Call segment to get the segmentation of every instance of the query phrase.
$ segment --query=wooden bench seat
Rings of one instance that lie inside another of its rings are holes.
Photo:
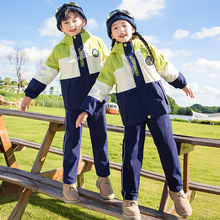
[[[62,183],[54,180],[43,177],[39,175],[34,174],[21,170],[14,168],[3,166],[0,165],[0,180],[21,186],[29,189],[36,192],[41,193],[46,195],[57,199],[63,202],[62,191]],[[103,200],[99,194],[82,188],[78,188],[80,196],[80,202],[74,204],[74,205],[89,209],[95,211],[122,219],[124,218],[121,213],[121,209],[122,201],[117,199],[111,200]],[[179,219],[178,217],[171,215],[167,213],[163,213],[156,210],[141,206],[140,207],[141,214],[143,219],[171,219],[169,220],[175,219]]]
[[[195,182],[189,181],[189,188],[192,190],[200,191],[202,192],[209,193],[213,194],[220,195],[220,186],[216,186],[199,183]],[[16,138],[10,138],[12,144],[15,150],[18,148],[25,147],[27,147],[39,150],[40,146],[40,144]],[[164,182],[165,182],[165,175],[142,169],[141,170],[141,176],[152,179],[157,181]],[[49,152],[52,153],[59,155],[63,155],[63,150],[58,148],[50,147]],[[118,163],[112,162],[110,162],[110,168],[116,170],[120,171],[122,165]],[[94,164],[94,160],[93,158],[88,156],[82,155],[82,159],[84,162]]]

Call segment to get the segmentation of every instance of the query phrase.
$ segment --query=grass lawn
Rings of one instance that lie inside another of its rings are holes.
[[[33,192],[24,214],[22,220],[28,219],[108,219],[116,219],[108,216],[72,205],[69,205],[57,200],[38,193]],[[198,182],[207,184],[220,186],[220,162],[219,157],[220,149],[208,147],[197,146],[190,156],[190,181]],[[43,139],[48,127],[48,122],[9,116],[5,116],[5,121],[7,128],[10,137],[15,137],[39,143],[42,143]],[[192,202],[193,214],[189,219],[195,220],[220,219],[220,196],[199,192],[197,192],[197,198]],[[138,201],[139,204],[155,209],[159,209],[160,200],[163,187],[163,183],[141,177]],[[196,124],[172,121],[174,134],[178,134],[203,137],[219,139],[220,130],[220,126]],[[154,144],[152,138],[147,137],[145,143],[143,169],[149,170],[154,172],[163,173],[159,158]],[[108,132],[109,144],[109,153],[110,161],[121,163],[121,158],[123,134],[112,132]],[[24,151],[15,153],[19,168],[30,172],[38,151],[32,149],[28,149]],[[17,194],[13,196],[0,198],[0,220],[6,220],[17,203],[19,197]],[[47,158],[44,164],[42,171],[51,170],[62,166],[62,157],[52,154],[48,154]],[[92,156],[91,143],[88,129],[84,128],[82,140],[82,154]],[[64,116],[64,109],[36,107],[31,106],[29,111],[54,115]],[[112,170],[110,178],[113,184],[114,191],[117,198],[122,199],[120,191],[121,187],[120,182],[120,172]],[[85,188],[91,190],[98,192],[95,185],[97,177],[95,171],[90,171],[85,174]],[[64,132],[57,132],[52,144],[53,147],[62,148],[62,145]],[[107,115],[107,124],[122,125],[121,119],[119,115]],[[0,154],[0,165],[5,165],[3,154]],[[180,157],[181,165],[184,158]]]

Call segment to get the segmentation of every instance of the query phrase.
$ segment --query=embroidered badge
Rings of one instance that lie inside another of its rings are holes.
[[[99,51],[98,51],[95,49],[92,50],[92,54],[94,57],[98,57],[99,55]]]
[[[148,56],[145,60],[145,62],[148,63],[146,64],[150,66],[153,65],[153,58],[150,56]]]

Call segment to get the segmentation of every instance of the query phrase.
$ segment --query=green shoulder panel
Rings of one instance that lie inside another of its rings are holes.
[[[150,48],[154,57],[156,66],[158,72],[160,72],[168,62],[166,59],[157,48],[153,45],[149,43]]]

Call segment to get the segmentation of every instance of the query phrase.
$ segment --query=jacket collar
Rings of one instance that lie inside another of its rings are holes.
[[[122,43],[116,42],[111,52],[111,53],[115,53],[124,54],[123,44],[127,44],[126,43]],[[135,51],[139,46],[141,41],[139,40],[138,36],[133,36],[132,43]]]
[[[73,37],[69,35],[65,34],[65,35],[61,42],[60,43],[69,45],[73,45]],[[92,35],[92,34],[88,32],[84,29],[83,28],[80,34],[82,38],[82,42],[85,43]]]

